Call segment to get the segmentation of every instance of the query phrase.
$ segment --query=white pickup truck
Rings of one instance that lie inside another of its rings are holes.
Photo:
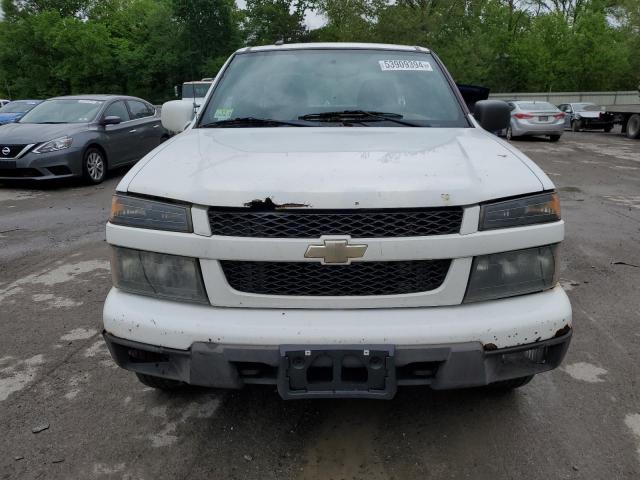
[[[114,285],[104,305],[104,337],[117,364],[136,373],[144,384],[168,390],[187,384],[235,389],[247,384],[272,384],[283,398],[351,397],[392,398],[400,385],[427,385],[436,390],[489,385],[506,390],[526,384],[534,375],[558,367],[570,343],[572,311],[568,298],[558,283],[558,248],[565,235],[553,182],[529,158],[490,132],[507,127],[510,112],[506,103],[490,100],[478,102],[472,117],[439,57],[426,48],[390,45],[318,43],[244,48],[234,53],[221,70],[195,119],[183,101],[167,102],[161,111],[164,128],[183,132],[155,149],[129,171],[117,187],[107,228]]]

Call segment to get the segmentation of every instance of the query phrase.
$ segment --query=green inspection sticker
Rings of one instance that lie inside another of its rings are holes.
[[[231,118],[233,112],[233,108],[220,108],[215,111],[214,118],[217,120],[226,120],[230,118]]]

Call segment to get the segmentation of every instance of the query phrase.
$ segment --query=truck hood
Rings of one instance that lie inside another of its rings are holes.
[[[498,138],[478,128],[435,129],[358,127],[193,129],[181,133],[150,154],[127,174],[117,190],[185,201],[195,204],[238,207],[269,198],[275,205],[320,208],[387,208],[475,204],[486,200],[539,191],[554,187],[546,175],[531,161]]]

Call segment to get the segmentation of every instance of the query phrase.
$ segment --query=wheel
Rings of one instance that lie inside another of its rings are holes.
[[[138,373],[136,373],[138,380],[146,386],[161,390],[172,391],[177,390],[184,387],[184,383],[174,380]]]
[[[572,131],[575,132],[580,132],[582,129],[582,121],[580,120],[573,120],[571,123]]]
[[[500,391],[510,391],[514,389],[519,388],[527,384],[532,380],[534,376],[530,374],[530,376],[521,377],[508,380],[499,381],[491,384],[488,386],[492,389]]]
[[[550,141],[553,142],[558,142],[561,137],[561,135],[550,135],[549,138]]]
[[[640,114],[634,114],[628,119],[627,125],[626,134],[628,138],[633,139],[640,138]]]
[[[604,129],[603,129],[605,133],[609,133],[612,130],[613,126],[611,125],[607,125],[609,126],[605,126]]]
[[[509,126],[506,131],[506,138],[509,142],[510,141],[514,138],[511,126]]]
[[[83,159],[83,176],[86,182],[93,184],[99,184],[105,179],[107,167],[105,156],[102,151],[94,147],[90,147],[85,153]]]

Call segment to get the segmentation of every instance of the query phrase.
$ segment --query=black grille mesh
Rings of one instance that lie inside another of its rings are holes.
[[[0,144],[0,159],[5,158],[12,158],[17,156],[27,145],[25,144],[16,145],[12,145]]]
[[[323,235],[350,235],[357,238],[374,238],[443,235],[459,233],[463,212],[461,207],[426,208],[422,209],[354,210],[337,211],[333,210],[314,210],[256,211],[241,208],[229,209],[211,207],[209,211],[209,219],[213,235],[248,237],[277,238],[317,238]]]
[[[310,296],[356,296],[379,295],[396,295],[429,291],[437,288],[443,283],[449,268],[451,260],[441,260],[402,261],[388,262],[358,262],[347,265],[324,265],[313,262],[263,262],[241,261],[220,261],[223,271],[230,286],[236,290],[248,293],[271,295]]]

